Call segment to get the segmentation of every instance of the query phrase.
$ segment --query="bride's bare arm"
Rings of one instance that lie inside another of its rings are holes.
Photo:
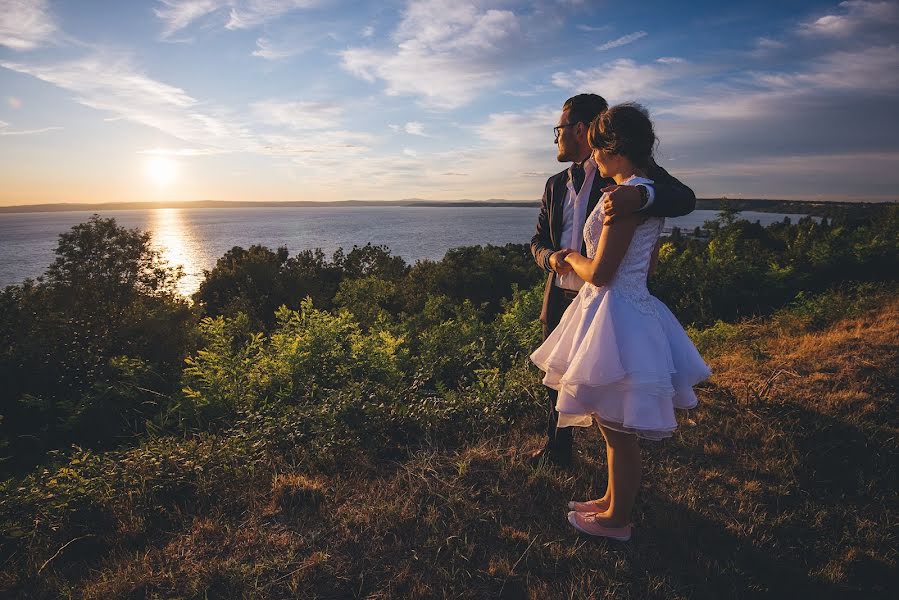
[[[568,254],[565,259],[580,278],[597,286],[607,285],[614,276],[629,247],[635,231],[642,220],[640,216],[630,215],[626,217],[620,217],[611,223],[604,224],[597,247],[596,253],[593,259],[589,259],[578,253]]]

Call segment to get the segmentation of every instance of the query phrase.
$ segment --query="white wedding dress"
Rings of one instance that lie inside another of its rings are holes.
[[[545,374],[543,384],[558,391],[559,427],[592,425],[594,416],[604,426],[654,440],[669,437],[677,426],[674,409],[690,409],[698,403],[692,387],[712,373],[669,308],[648,292],[646,283],[652,252],[661,234],[664,218],[650,218],[637,227],[630,245],[612,281],[602,288],[586,282],[563,315],[559,324],[541,346],[532,353],[531,359]],[[585,221],[584,234],[588,258],[593,258],[603,226],[604,216],[601,199]],[[653,182],[647,179],[632,177],[624,185]]]

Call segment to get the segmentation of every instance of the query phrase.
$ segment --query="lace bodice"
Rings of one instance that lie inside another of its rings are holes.
[[[651,217],[637,227],[630,245],[618,268],[613,280],[605,287],[613,289],[643,311],[649,313],[655,313],[646,284],[652,252],[661,234],[664,222],[663,218]],[[604,222],[603,197],[599,201],[593,211],[585,220],[584,235],[588,259],[594,257]],[[634,185],[642,183],[652,184],[652,180],[637,177],[633,177],[624,182],[625,185]],[[596,295],[601,289],[587,282],[583,291],[588,296]]]

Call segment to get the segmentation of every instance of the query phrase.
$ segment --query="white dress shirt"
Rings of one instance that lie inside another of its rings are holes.
[[[579,193],[576,193],[571,178],[571,168],[569,168],[569,179],[567,183],[567,192],[563,204],[563,213],[561,243],[561,248],[571,248],[580,253],[583,243],[583,231],[590,194],[593,182],[598,172],[597,166],[592,156],[583,163],[585,176]],[[563,275],[557,275],[554,282],[556,286],[566,289],[577,291],[583,286],[584,282],[573,270]]]

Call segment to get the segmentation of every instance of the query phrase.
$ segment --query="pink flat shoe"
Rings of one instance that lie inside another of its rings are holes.
[[[584,513],[592,513],[603,512],[607,510],[609,506],[609,503],[603,503],[598,500],[590,500],[592,501],[583,502],[569,501],[568,506],[569,510]]]
[[[568,512],[568,520],[571,525],[580,532],[588,535],[607,538],[624,542],[629,541],[632,535],[633,525],[630,524],[624,527],[609,527],[599,524],[592,515],[574,511]]]

